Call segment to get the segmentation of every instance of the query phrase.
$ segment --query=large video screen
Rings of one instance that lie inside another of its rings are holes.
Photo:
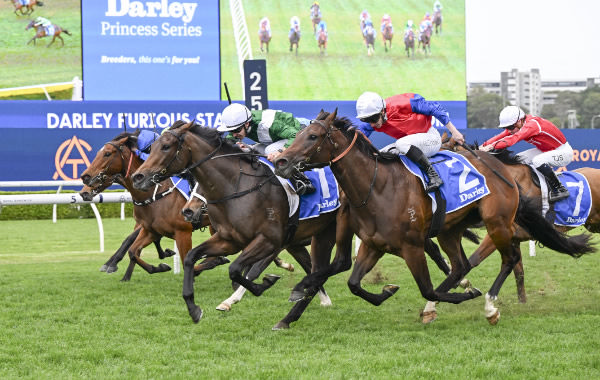
[[[219,27],[219,0],[185,1],[82,0],[82,17],[84,100],[217,100],[220,96]]]

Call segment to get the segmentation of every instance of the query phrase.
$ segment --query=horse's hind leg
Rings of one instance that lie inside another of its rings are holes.
[[[105,272],[109,274],[118,271],[117,263],[121,261],[129,248],[135,240],[140,233],[141,227],[136,228],[122,243],[119,249],[109,259],[100,269],[101,272]]]
[[[362,288],[360,283],[362,279],[374,266],[383,255],[385,253],[371,248],[363,241],[360,246],[359,250],[352,273],[348,281],[348,285],[352,293],[362,298],[373,305],[378,306],[383,302],[394,294],[399,288],[397,285],[387,285],[382,288],[382,293],[378,294],[371,293]],[[423,255],[423,262],[425,259]]]
[[[139,235],[129,249],[130,264],[124,276],[121,281],[128,281],[131,279],[132,273],[136,263],[142,267],[146,272],[150,274],[168,271],[172,269],[169,266],[163,263],[156,267],[147,263],[140,258],[140,256],[142,249],[152,243],[155,239],[152,234],[145,229],[142,228]]]

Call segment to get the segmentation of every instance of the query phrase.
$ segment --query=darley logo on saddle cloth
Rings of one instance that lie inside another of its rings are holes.
[[[330,168],[326,167],[303,172],[309,178],[316,190],[314,193],[301,195],[299,205],[300,209],[299,220],[314,218],[326,213],[334,211],[340,207],[339,194],[339,186]],[[278,176],[277,177],[282,184],[288,195],[288,200],[290,204],[290,216],[294,214],[298,206],[298,196],[289,188],[294,189],[290,181]],[[274,170],[273,164],[269,161],[262,157],[258,159],[272,170]]]
[[[555,219],[554,224],[566,226],[578,226],[584,224],[590,214],[591,208],[591,193],[589,184],[584,176],[576,172],[564,171],[558,176],[561,182],[569,192],[569,198],[564,199],[554,203]]]
[[[482,198],[489,193],[484,176],[477,171],[464,156],[448,151],[442,151],[429,158],[442,179],[444,183],[440,188],[441,194],[446,200],[446,213],[450,213],[459,209],[473,202]],[[417,165],[403,155],[398,155],[408,170],[418,177],[425,183],[422,172]],[[433,203],[433,210],[436,210],[434,195],[433,193],[429,193]]]

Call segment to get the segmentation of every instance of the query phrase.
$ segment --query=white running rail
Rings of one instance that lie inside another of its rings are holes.
[[[245,88],[244,77],[244,73],[243,64],[246,59],[253,60],[252,50],[243,7],[241,0],[230,0],[229,3],[235,40],[238,59],[238,64],[241,80],[242,94]]]

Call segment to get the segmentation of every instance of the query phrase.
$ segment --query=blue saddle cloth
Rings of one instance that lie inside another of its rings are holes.
[[[489,194],[489,190],[486,183],[485,177],[475,169],[469,161],[463,155],[448,151],[442,151],[429,158],[430,161],[442,179],[444,183],[440,188],[441,195],[446,201],[446,214],[450,213],[470,204],[480,199]],[[398,155],[408,170],[421,179],[424,187],[426,182],[422,170],[413,162],[404,155]],[[434,204],[433,210],[436,210],[434,193],[427,193],[431,197]]]
[[[189,196],[191,192],[190,190],[190,186],[188,181],[182,178],[178,177],[171,177],[172,182],[179,192],[183,195],[186,200],[189,200]]]
[[[300,196],[299,209],[299,220],[314,218],[320,215],[334,211],[340,207],[339,192],[339,186],[329,166],[303,172],[305,173],[317,191]],[[274,170],[274,165],[264,157],[258,159],[264,164]],[[294,187],[290,180],[285,180],[293,189]]]
[[[554,203],[555,219],[554,224],[573,227],[583,225],[586,221],[590,214],[592,201],[590,187],[588,181],[581,173],[566,171],[558,175],[561,182],[569,192],[569,197]]]

